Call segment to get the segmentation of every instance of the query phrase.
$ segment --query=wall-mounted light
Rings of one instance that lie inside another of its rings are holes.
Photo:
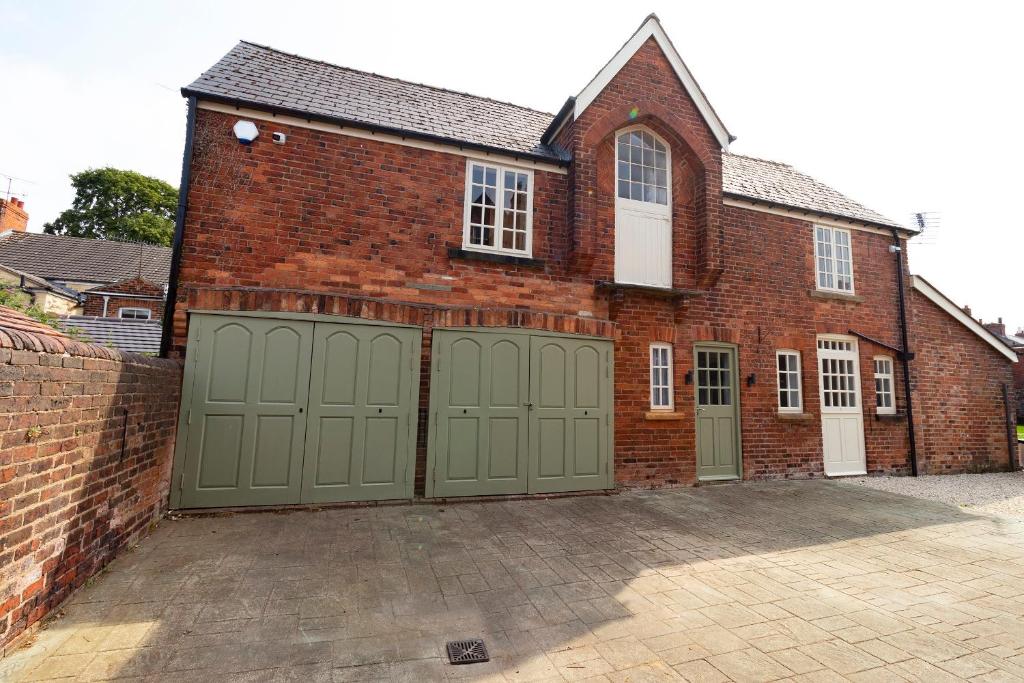
[[[244,120],[240,120],[233,126],[233,131],[237,139],[243,144],[249,144],[255,140],[259,134],[256,124],[251,121]]]
[[[692,385],[693,381],[693,370],[688,370],[685,375],[684,380],[686,385]]]
[[[750,387],[754,386],[756,383],[756,375],[755,373],[751,373],[746,379],[747,386]]]

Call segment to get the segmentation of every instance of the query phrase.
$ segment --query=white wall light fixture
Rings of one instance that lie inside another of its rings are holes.
[[[244,120],[240,120],[233,126],[233,131],[237,139],[243,144],[249,144],[255,140],[259,134],[256,124],[251,121]]]

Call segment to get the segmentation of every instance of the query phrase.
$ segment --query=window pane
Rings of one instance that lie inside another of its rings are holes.
[[[486,177],[486,184],[492,186],[496,186],[497,174],[497,169],[492,167],[487,167],[485,175]]]
[[[702,405],[708,405],[708,390],[701,387],[698,391],[698,403]]]
[[[478,165],[472,165],[472,182],[475,184],[479,184],[483,182],[483,167]]]
[[[622,179],[629,179],[630,169],[630,164],[626,161],[620,160],[618,163],[618,173],[617,177],[621,180]]]
[[[526,250],[526,233],[517,233],[515,237],[515,247],[517,250],[524,251]]]
[[[637,182],[633,182],[631,185],[631,199],[639,201],[642,201],[643,197],[643,188],[642,183]]]
[[[668,205],[667,196],[667,190],[663,188],[658,188],[656,198],[657,203],[664,205]]]
[[[629,199],[630,197],[630,184],[628,180],[624,180],[620,179],[618,183],[618,195],[620,198]]]
[[[470,228],[470,243],[478,246],[481,242],[481,228],[477,225],[472,225]]]

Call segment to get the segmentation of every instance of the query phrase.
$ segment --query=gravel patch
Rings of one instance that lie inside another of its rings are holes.
[[[843,485],[862,486],[898,494],[956,505],[968,511],[1020,517],[1024,517],[1024,471],[1020,472],[950,475],[926,475],[915,478],[907,476],[893,477],[860,477],[840,480]]]

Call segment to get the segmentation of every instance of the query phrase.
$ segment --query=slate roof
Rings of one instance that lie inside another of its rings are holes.
[[[0,235],[0,264],[49,280],[108,283],[138,276],[141,268],[142,278],[161,285],[168,283],[172,249],[167,247],[63,236],[11,231]]]
[[[832,188],[786,164],[728,153],[723,155],[723,193],[757,201],[885,226],[906,229],[905,227],[849,198]]]
[[[96,345],[113,347],[125,352],[148,353],[159,353],[162,327],[160,321],[124,319],[107,317],[83,316],[69,316],[58,321],[63,329],[73,328],[77,331],[76,336],[82,340]]]
[[[428,139],[559,162],[569,161],[564,152],[542,142],[546,130],[557,116],[496,100],[350,69],[276,50],[243,40],[181,93],[201,98],[418,136]],[[907,228],[849,198],[813,178],[785,164],[727,153],[723,154],[724,192],[757,201],[890,227]]]
[[[479,147],[556,160],[563,160],[556,150],[541,143],[541,137],[555,115],[512,104],[450,90],[405,81],[316,61],[243,40],[190,85],[182,89],[183,94],[252,105],[401,132],[411,132],[425,137],[472,144]]]
[[[22,278],[23,285],[23,289],[29,290],[34,289],[39,289],[52,292],[58,295],[78,302],[80,297],[79,293],[75,290],[49,281],[43,278],[34,275],[0,263],[0,268],[16,276]]]

